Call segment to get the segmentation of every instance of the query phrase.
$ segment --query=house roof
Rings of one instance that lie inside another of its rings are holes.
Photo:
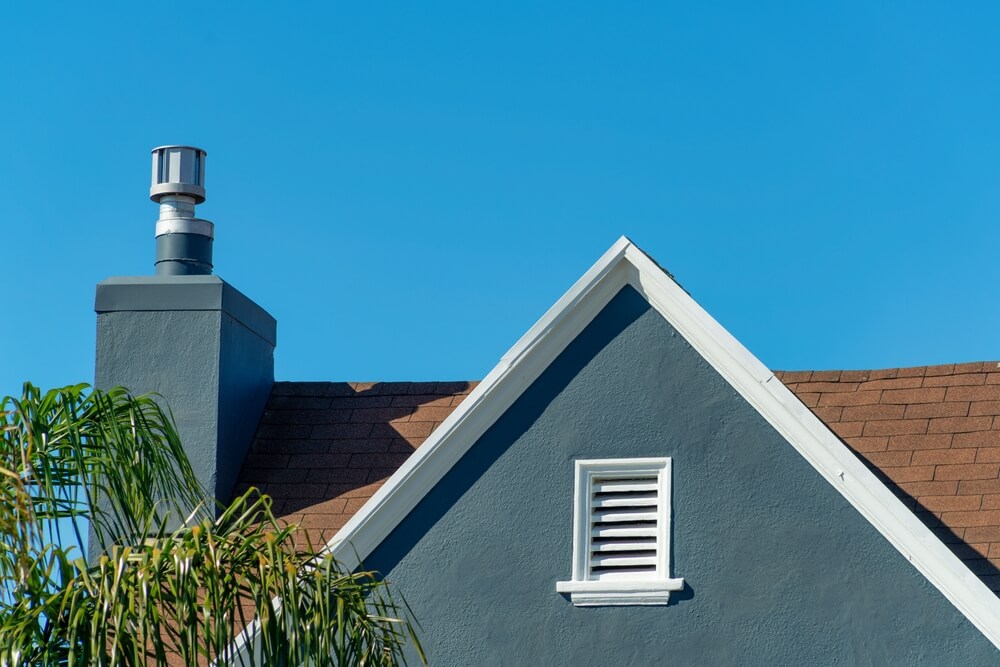
[[[281,481],[280,477],[266,477],[264,491],[283,490],[282,484],[299,484],[306,490],[288,491],[299,495],[297,499],[281,498],[288,518],[300,517],[308,529],[336,532],[328,544],[334,554],[348,565],[365,559],[623,288],[634,288],[833,487],[978,628],[1000,648],[1000,599],[914,514],[915,499],[898,498],[899,490],[884,482],[891,480],[880,468],[867,467],[811,408],[846,406],[822,402],[827,394],[855,394],[854,400],[903,400],[895,391],[925,392],[921,375],[921,386],[904,389],[861,389],[862,380],[813,381],[813,376],[782,376],[805,398],[805,403],[689,296],[672,277],[625,237],[616,242],[501,359],[477,386],[451,392],[450,413],[413,421],[416,406],[396,405],[411,412],[393,418],[391,409],[383,422],[360,422],[374,407],[357,407],[358,419],[351,413],[334,413],[337,396],[327,396],[352,385],[278,385],[252,456],[277,456],[268,466],[257,457],[246,470],[290,470],[296,443],[317,449],[332,466],[326,470],[349,475],[355,482],[358,499],[370,495],[351,515],[347,497],[324,497],[336,519],[317,519],[301,500],[307,493],[318,492],[324,482],[307,482],[316,461],[303,471],[296,468],[291,477],[302,477],[302,482]],[[365,440],[365,438],[388,441],[373,446],[388,448],[376,454],[395,455],[398,467],[383,484],[377,478],[393,466],[367,465],[352,457],[366,452],[335,451],[322,434],[346,434],[335,440]],[[359,385],[361,392],[384,392],[381,401],[388,409],[400,396],[423,395],[405,385]],[[914,393],[912,404],[940,395],[938,401],[948,402],[949,392],[960,387],[926,387],[926,393]],[[889,427],[865,416],[860,436]],[[932,417],[915,417],[911,428],[926,420],[926,429],[921,433],[900,433],[896,435],[927,435]],[[310,410],[297,401],[313,397],[313,411],[334,414],[303,415]],[[352,484],[341,477],[327,478],[327,493],[339,484]],[[406,457],[403,442],[419,446]],[[238,642],[234,650],[244,651],[246,637]],[[428,438],[422,445],[409,439]],[[303,423],[308,418],[326,421]]]
[[[975,363],[863,371],[775,371],[775,376],[797,395],[953,552],[995,592],[1000,591],[1000,362]],[[276,382],[241,477],[243,487],[256,486],[274,498],[276,513],[287,521],[301,524],[315,545],[328,542],[479,383],[471,382],[326,383]]]

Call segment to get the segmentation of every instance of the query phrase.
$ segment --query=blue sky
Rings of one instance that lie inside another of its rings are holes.
[[[163,143],[192,143],[208,150],[208,199],[198,214],[217,223],[216,272],[273,313],[280,323],[275,372],[281,380],[480,379],[534,321],[623,233],[672,271],[697,300],[772,368],[866,368],[999,358],[1000,208],[1000,46],[996,5],[920,3],[375,3],[162,3],[21,3],[4,8],[0,97],[3,309],[0,319],[0,394],[16,392],[25,379],[48,387],[93,379],[94,285],[108,276],[152,274],[154,206],[148,199],[150,148]]]

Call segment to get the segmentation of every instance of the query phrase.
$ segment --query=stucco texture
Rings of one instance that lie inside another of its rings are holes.
[[[196,277],[197,281],[166,278],[122,279],[120,284],[103,283],[98,290],[97,337],[95,385],[103,390],[120,384],[136,394],[155,392],[173,413],[180,436],[198,478],[210,495],[224,502],[228,501],[273,383],[274,324],[269,315],[217,277]]]
[[[411,606],[421,626],[420,635],[432,665],[980,665],[1000,664],[995,648],[710,367],[633,289],[625,288],[461,460],[364,563],[382,573]],[[687,586],[664,607],[577,607],[555,591],[556,582],[571,577],[573,464],[577,458],[673,456],[672,575],[683,577]]]
[[[219,404],[218,388],[220,383],[219,340],[224,315],[219,311],[150,311],[146,312],[115,312],[99,314],[97,322],[97,356],[95,368],[95,385],[103,390],[122,385],[136,394],[155,392],[164,398],[176,421],[177,428],[200,482],[210,491],[216,488],[216,450]]]

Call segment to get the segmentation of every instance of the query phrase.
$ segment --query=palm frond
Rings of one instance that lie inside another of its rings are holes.
[[[44,392],[27,383],[20,398],[4,398],[0,407],[0,667],[131,665],[167,665],[170,659],[197,666],[227,659],[235,638],[252,621],[258,630],[252,660],[275,664],[397,665],[405,662],[404,648],[408,643],[424,661],[406,606],[397,602],[375,572],[347,572],[330,554],[296,540],[297,527],[276,520],[269,498],[252,489],[215,516],[191,468],[170,417],[151,396],[135,397],[123,389],[101,392],[82,385]],[[99,557],[88,563],[87,522]]]

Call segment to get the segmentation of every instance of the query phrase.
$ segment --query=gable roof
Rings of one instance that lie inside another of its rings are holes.
[[[624,286],[630,285],[642,296],[832,485],[932,583],[995,645],[1000,647],[1000,600],[878,478],[797,396],[701,308],[670,276],[627,239],[622,238],[522,337],[480,384],[464,397],[430,434],[426,441],[377,488],[358,511],[347,519],[328,544],[340,560],[351,566],[368,555],[438,481]],[[820,394],[819,387],[810,387],[804,394]]]

